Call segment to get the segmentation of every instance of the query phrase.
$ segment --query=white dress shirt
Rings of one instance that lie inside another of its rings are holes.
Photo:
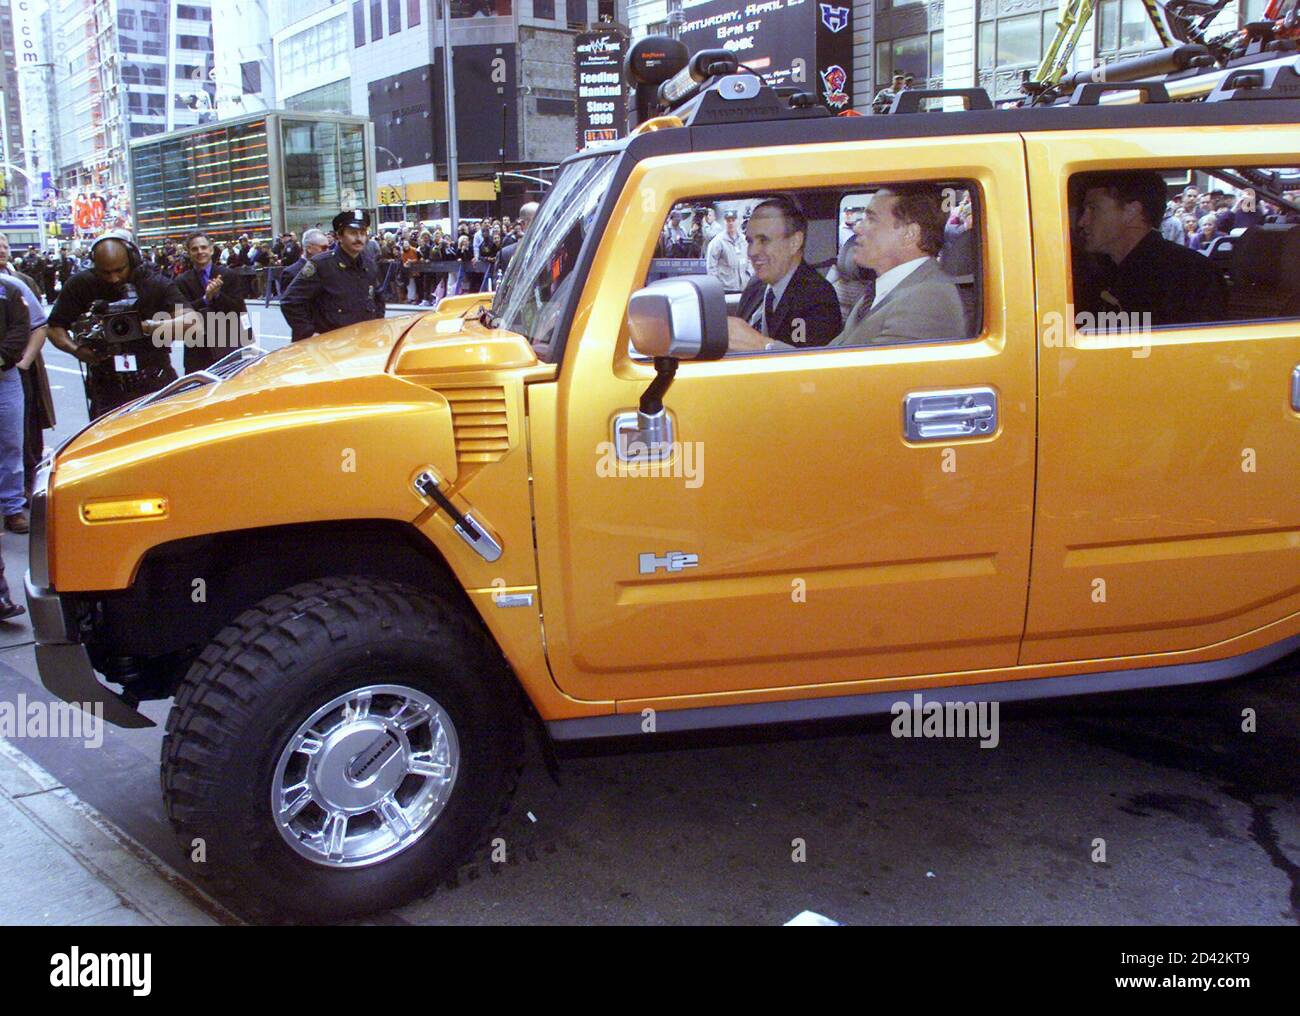
[[[876,280],[874,299],[871,305],[873,309],[880,304],[889,293],[916,270],[932,258],[927,255],[897,265],[878,276]]]

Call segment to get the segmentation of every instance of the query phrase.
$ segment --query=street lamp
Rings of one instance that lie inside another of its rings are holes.
[[[407,190],[402,169],[403,159],[384,146],[376,145],[375,150],[385,152],[396,166],[402,191],[402,217],[404,223],[407,218]]]
[[[431,9],[430,26],[430,58],[438,38],[437,27],[440,20],[442,27],[444,89],[444,113],[446,133],[448,200],[450,235],[454,237],[458,232],[459,209],[458,152],[457,147],[451,23],[452,17],[451,0],[442,0],[441,19]]]

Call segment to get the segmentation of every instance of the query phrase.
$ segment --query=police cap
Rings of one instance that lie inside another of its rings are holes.
[[[365,209],[344,210],[333,218],[332,223],[333,232],[337,233],[347,228],[364,229],[370,229],[370,218],[368,213]]]

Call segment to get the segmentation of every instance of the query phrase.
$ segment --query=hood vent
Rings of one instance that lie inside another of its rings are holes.
[[[448,400],[452,413],[458,463],[463,465],[496,462],[504,456],[511,446],[505,390],[499,386],[462,388],[438,388],[439,392]]]

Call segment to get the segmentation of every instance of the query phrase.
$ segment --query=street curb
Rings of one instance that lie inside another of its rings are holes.
[[[85,872],[87,881],[97,883],[115,894],[122,905],[153,925],[226,925],[243,923],[74,793],[5,738],[0,738],[0,798],[53,849],[63,848]]]

